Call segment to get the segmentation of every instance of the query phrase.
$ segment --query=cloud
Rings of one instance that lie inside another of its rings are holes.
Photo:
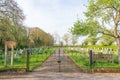
[[[25,25],[29,27],[39,27],[47,32],[51,33],[58,32],[58,34],[62,36],[62,35],[68,31],[68,30],[73,24],[76,20],[77,18],[77,14],[80,19],[83,18],[85,18],[83,13],[86,9],[83,5],[83,4],[87,4],[87,0],[16,0],[21,8],[22,8],[24,13],[26,16],[26,20],[24,22]]]

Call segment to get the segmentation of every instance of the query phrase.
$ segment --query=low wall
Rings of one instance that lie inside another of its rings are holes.
[[[93,68],[92,70],[93,74],[94,72],[107,73],[120,73],[120,68]]]

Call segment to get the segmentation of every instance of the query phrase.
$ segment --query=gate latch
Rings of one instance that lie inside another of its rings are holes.
[[[60,64],[61,62],[61,60],[59,60],[56,62]]]

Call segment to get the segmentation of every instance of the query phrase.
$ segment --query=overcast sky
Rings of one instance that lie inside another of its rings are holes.
[[[68,30],[73,24],[77,19],[77,14],[79,19],[83,19],[84,18],[84,14],[83,13],[86,9],[84,5],[85,4],[87,4],[87,0],[15,0],[18,4],[21,9],[22,9],[24,14],[25,14],[26,18],[24,22],[25,25],[29,27],[38,27],[49,33],[54,34],[52,33],[57,33],[61,36],[63,36],[64,33],[68,32]]]

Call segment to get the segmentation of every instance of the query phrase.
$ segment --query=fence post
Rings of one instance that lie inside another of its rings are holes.
[[[6,68],[7,64],[7,45],[5,45],[5,52],[4,59],[5,57],[4,61],[4,65]]]
[[[30,51],[31,50],[27,49],[27,55],[26,66],[26,71],[29,72],[29,65],[30,61],[29,63],[30,57],[29,58],[30,52]]]
[[[89,54],[90,60],[90,72],[92,72],[92,50],[89,50]]]

